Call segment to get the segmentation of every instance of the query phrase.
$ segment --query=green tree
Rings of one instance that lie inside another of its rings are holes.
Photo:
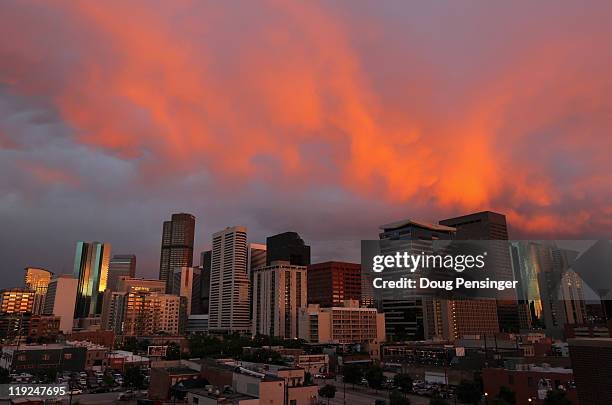
[[[544,405],[571,405],[571,400],[566,396],[566,392],[559,390],[552,390],[548,392],[547,396],[544,401]]]
[[[312,374],[309,372],[305,372],[304,379],[304,385],[314,385],[314,380],[313,382]]]
[[[401,391],[397,390],[394,390],[390,393],[389,400],[390,405],[410,405],[410,400]]]
[[[492,399],[488,401],[488,405],[510,405],[508,402],[498,397],[494,398],[492,398]]]
[[[320,388],[318,392],[321,397],[327,398],[327,403],[329,404],[330,399],[334,398],[336,393],[336,388],[334,385],[326,384],[326,385]]]
[[[410,392],[412,392],[413,386],[413,381],[412,377],[408,374],[402,373],[394,375],[394,385],[399,388],[399,389],[405,393]]]
[[[348,364],[350,365],[344,365],[343,370],[343,374],[344,382],[351,384],[356,384],[360,383],[363,377],[363,373],[362,369],[358,366]]]
[[[0,368],[0,384],[6,384],[10,383],[10,378],[9,374],[10,374],[8,369]]]
[[[438,397],[434,397],[430,399],[429,405],[450,405],[449,402],[442,398]]]
[[[126,369],[124,377],[124,384],[126,387],[130,387],[138,389],[143,388],[145,379],[145,377],[139,367],[130,367]]]
[[[103,382],[106,386],[110,386],[109,387],[114,385],[114,381],[113,377],[109,374],[104,374],[103,378]]]
[[[166,356],[166,360],[178,360],[181,358],[180,347],[179,345],[173,342],[166,342],[167,347]]]
[[[376,365],[373,365],[366,370],[364,378],[368,381],[368,386],[377,390],[381,389],[385,380],[382,368]]]
[[[508,403],[508,404],[512,405],[516,404],[516,395],[514,391],[513,391],[509,388],[505,386],[502,386],[497,396],[497,398],[501,399]]]
[[[469,381],[463,380],[457,388],[457,391],[456,391],[458,399],[464,403],[478,405],[482,397],[482,393],[480,388],[478,384]]]

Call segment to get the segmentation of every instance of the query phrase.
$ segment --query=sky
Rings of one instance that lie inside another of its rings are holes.
[[[506,214],[512,238],[609,239],[612,229],[612,3],[604,1],[462,2],[350,1],[301,2],[121,1],[4,1],[0,3],[0,287],[19,286],[26,266],[43,266],[57,273],[71,272],[76,240],[110,242],[113,253],[136,253],[138,276],[157,277],[162,223],[174,212],[189,212],[197,216],[195,254],[209,246],[212,233],[231,225],[247,225],[251,242],[264,242],[266,236],[294,229],[312,246],[313,261],[331,259],[358,260],[359,240],[377,238],[378,225],[405,218],[434,222],[446,217],[490,209]]]

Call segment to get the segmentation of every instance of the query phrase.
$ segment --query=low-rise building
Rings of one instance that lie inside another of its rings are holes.
[[[26,372],[30,373],[45,370],[70,371],[84,371],[86,367],[87,351],[86,347],[80,347],[64,344],[57,344],[5,346],[2,349],[2,355],[0,359],[0,367],[15,372]]]
[[[162,366],[152,366],[150,372],[150,383],[148,393],[148,398],[154,400],[167,400],[171,398],[171,390],[177,383],[192,380],[197,380],[201,379],[201,371],[198,369],[194,369],[191,363],[186,363],[179,361],[169,363]]]
[[[612,338],[582,338],[580,339],[568,339],[569,350],[577,388],[579,401],[580,405],[612,404],[612,366]]]
[[[531,364],[518,364],[514,369],[498,368],[489,368],[483,369],[482,376],[485,394],[492,398],[497,395],[502,387],[507,387],[516,394],[516,404],[525,404],[532,403],[538,405],[543,404],[549,391],[559,389],[565,390],[569,399],[574,403],[578,403],[577,393],[573,381],[573,373],[572,369],[553,367],[546,365],[538,366]]]
[[[300,338],[313,343],[332,343],[347,344],[381,342],[385,341],[385,317],[374,308],[361,308],[357,300],[347,300],[344,307],[323,308],[315,304],[299,310]]]
[[[96,366],[103,366],[106,364],[107,356],[110,348],[86,341],[66,341],[66,345],[74,347],[82,347],[86,349],[86,356],[85,369],[89,370]]]

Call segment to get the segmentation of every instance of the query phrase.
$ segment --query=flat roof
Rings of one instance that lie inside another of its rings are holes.
[[[456,231],[456,228],[443,225],[424,222],[407,219],[398,221],[379,226],[379,229],[385,231],[397,229],[410,225],[422,228],[431,230],[448,232],[452,232]]]
[[[612,338],[571,338],[573,339],[568,339],[568,343],[570,347],[575,346],[598,347],[605,347],[612,348]]]

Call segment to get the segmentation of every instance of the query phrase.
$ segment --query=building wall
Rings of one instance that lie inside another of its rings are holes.
[[[60,317],[60,322],[59,329],[65,334],[72,332],[76,302],[78,283],[77,279],[68,275],[60,275],[52,280],[49,285],[45,301],[43,313],[46,315],[54,315]]]
[[[484,390],[491,398],[496,396],[503,385],[516,393],[516,404],[528,404],[530,397],[533,404],[543,404],[548,389],[556,388],[560,385],[568,387],[567,392],[568,397],[574,404],[578,403],[577,399],[576,390],[569,388],[573,379],[572,371],[563,373],[557,372],[546,371],[524,370],[490,369],[483,369],[483,377]],[[581,401],[580,405],[585,405]],[[598,402],[599,405],[604,402]]]
[[[385,328],[385,318],[383,314],[379,314],[375,308],[358,308],[358,301],[347,301],[346,307],[321,308],[317,305],[311,305],[300,311],[300,322],[301,328],[300,337],[310,342],[323,343],[348,343],[382,342],[386,339]]]
[[[361,300],[361,265],[356,263],[336,262],[332,261],[310,265],[308,268],[308,304],[318,304],[322,307],[342,306],[345,300]]]
[[[33,308],[35,293],[34,291],[26,289],[15,288],[13,289],[7,289],[0,291],[0,313],[8,314],[19,313],[33,313]]]
[[[569,339],[569,348],[580,405],[589,405],[612,404],[612,366],[612,338],[596,338],[592,339],[583,338],[579,339]]]
[[[231,332],[246,333],[250,332],[250,325],[249,280],[247,272],[247,229],[243,227],[232,227],[213,234],[213,244],[211,263],[209,321],[209,331],[216,333],[226,333]]]
[[[102,300],[102,295],[106,288],[107,284],[111,245],[107,243],[93,242],[78,242],[76,249],[73,276],[78,280],[76,305],[74,315],[75,318],[82,318],[101,314]]]
[[[33,307],[32,312],[38,315],[42,314],[44,307],[44,302],[49,283],[53,275],[53,273],[46,269],[31,267],[25,268],[24,283],[25,288],[35,292]]]
[[[299,334],[298,311],[306,307],[307,295],[306,266],[294,266],[286,262],[273,262],[271,266],[261,267],[253,272],[252,277],[253,282],[252,286],[253,302],[252,333],[257,334],[276,336],[287,338],[297,338]]]
[[[177,267],[189,267],[193,266],[193,245],[195,230],[195,216],[185,213],[173,214],[170,221],[163,222],[161,249],[159,279],[167,283],[172,274],[173,270]]]

